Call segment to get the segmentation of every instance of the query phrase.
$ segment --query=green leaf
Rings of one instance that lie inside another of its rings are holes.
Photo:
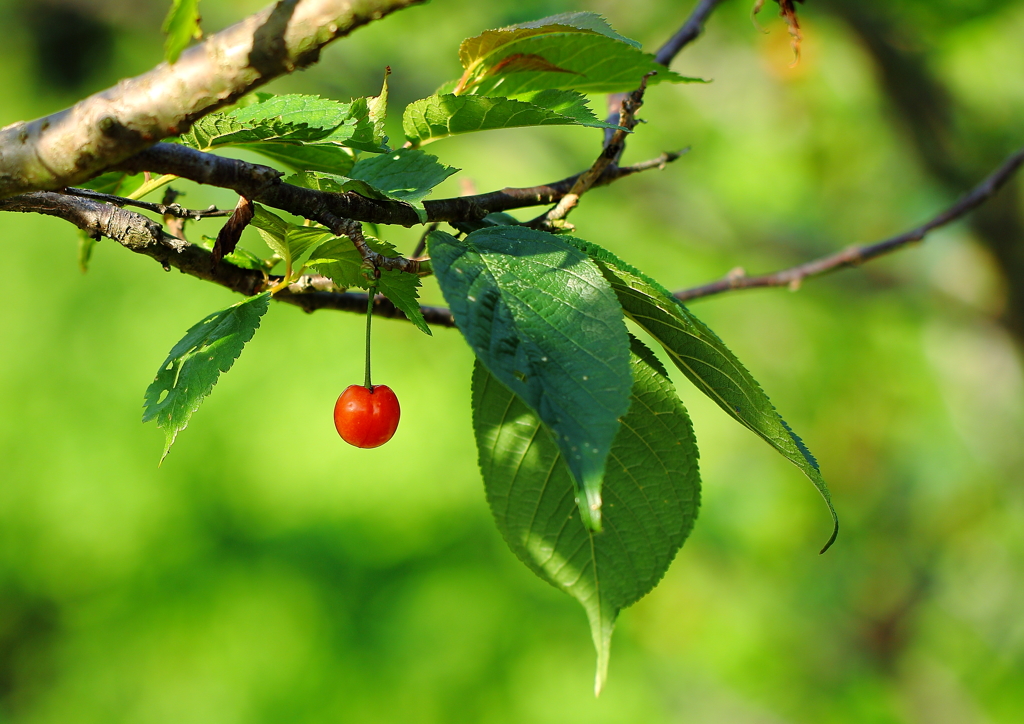
[[[368,289],[369,285],[362,271],[362,259],[349,238],[332,236],[328,233],[328,239],[315,249],[306,264],[322,275],[330,278],[340,288],[356,287]],[[428,335],[432,334],[420,309],[418,291],[421,285],[419,278],[415,275],[394,270],[383,270],[377,282],[378,290],[394,303],[416,327]],[[365,240],[371,249],[386,256],[393,256],[397,254],[395,247],[385,242],[366,235]]]
[[[416,204],[428,195],[433,188],[460,170],[440,163],[437,157],[416,149],[404,148],[392,152],[362,159],[356,164],[348,176],[353,179],[365,181],[390,198]]]
[[[201,150],[235,146],[246,147],[302,170],[309,168],[334,173],[343,173],[350,169],[354,160],[351,153],[345,147],[379,153],[387,151],[386,136],[382,135],[381,102],[374,98],[374,111],[371,115],[370,99],[360,98],[347,103],[306,95],[283,95],[277,96],[258,94],[255,102],[230,111],[211,114],[200,119],[181,138],[182,144]]]
[[[653,55],[642,52],[638,44],[614,32],[600,16],[592,13],[568,13],[525,24],[489,31],[463,42],[460,51],[460,59],[465,70],[455,92],[511,97],[524,92],[548,89],[573,89],[587,93],[623,92],[636,89],[645,73],[657,73],[648,83],[692,81],[658,64]]]
[[[165,43],[165,60],[173,64],[192,39],[198,39],[202,37],[198,7],[200,0],[174,0],[164,22],[162,30],[167,36]]]
[[[353,151],[345,147],[328,143],[298,145],[271,143],[246,144],[246,148],[297,171],[309,170],[344,175],[351,170],[356,161]]]
[[[141,186],[145,180],[144,174],[129,174],[125,172],[107,172],[91,179],[79,185],[79,187],[111,195],[127,196]]]
[[[210,394],[221,373],[228,371],[258,327],[261,319],[269,307],[270,293],[264,292],[210,315],[188,330],[184,337],[173,347],[145,394],[143,422],[156,419],[158,426],[165,431],[165,444],[161,460],[166,456],[179,431],[183,430],[206,396]]]
[[[581,492],[579,506],[584,521],[592,530],[601,528],[601,483],[612,440],[619,427],[619,418],[628,409],[631,381],[628,337],[617,298],[592,262],[582,253],[553,235],[524,227],[494,227],[475,231],[460,241],[438,230],[427,236],[434,271],[459,328],[483,364],[505,385],[522,398],[554,433]]]
[[[420,145],[453,135],[478,131],[530,126],[563,125],[577,125],[599,128],[618,128],[599,119],[590,111],[583,96],[569,91],[547,91],[524,95],[525,101],[500,97],[438,95],[419,100],[406,107],[403,119],[404,134],[412,145]]]
[[[88,267],[94,247],[99,241],[92,237],[89,233],[81,229],[78,232],[77,258],[79,268],[82,273],[88,272]]]
[[[610,639],[618,612],[653,589],[690,533],[698,510],[700,489],[696,444],[687,412],[654,355],[634,338],[631,362],[633,381],[630,406],[612,444],[604,480],[604,531],[596,535],[581,522],[575,502],[571,477],[553,437],[529,406],[505,387],[478,362],[473,375],[474,427],[488,501],[501,533],[514,553],[538,576],[577,599],[586,609],[598,658],[595,691],[599,693],[607,673]]]
[[[778,413],[757,382],[719,337],[658,283],[595,244],[568,237],[561,237],[590,256],[614,289],[626,315],[658,341],[669,354],[672,361],[699,389],[736,420],[766,441],[808,477],[826,502],[833,521],[833,531],[821,552],[830,548],[838,533],[838,519],[831,497],[816,460],[804,444]]]

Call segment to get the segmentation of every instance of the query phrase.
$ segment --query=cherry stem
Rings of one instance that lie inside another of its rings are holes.
[[[373,307],[377,289],[375,285],[368,289],[368,297],[366,319],[365,360],[365,371],[364,386],[372,392],[371,373],[371,327]]]

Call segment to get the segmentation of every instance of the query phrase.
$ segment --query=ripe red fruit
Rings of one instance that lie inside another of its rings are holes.
[[[374,448],[382,445],[392,438],[399,424],[400,408],[396,394],[386,385],[376,385],[370,388],[359,385],[351,385],[339,396],[334,409],[334,421],[339,434],[346,442],[360,448]]]

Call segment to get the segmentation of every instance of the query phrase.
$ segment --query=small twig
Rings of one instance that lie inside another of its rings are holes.
[[[166,216],[197,221],[204,218],[223,217],[231,216],[233,210],[220,210],[213,206],[203,210],[185,208],[173,201],[169,203],[166,200],[169,194],[165,193],[165,203],[153,203],[110,194],[106,194],[83,188],[70,187],[63,190],[62,193],[112,204],[121,207],[130,206]]]
[[[578,203],[581,196],[588,191],[601,176],[620,156],[624,147],[626,137],[637,125],[636,113],[643,104],[643,98],[648,80],[655,73],[648,73],[642,79],[639,87],[624,97],[621,102],[618,119],[619,128],[614,132],[591,167],[578,176],[570,191],[560,199],[556,206],[543,215],[531,221],[527,225],[541,229],[554,229],[571,211]]]
[[[440,222],[433,222],[425,228],[411,256],[412,258],[416,259],[422,256],[426,249],[426,243],[428,235],[438,228]]]
[[[961,218],[993,196],[1024,164],[1024,148],[1009,157],[1001,166],[953,205],[924,224],[910,231],[873,244],[852,246],[839,252],[813,261],[765,275],[748,276],[744,273],[731,274],[720,280],[696,287],[675,292],[673,296],[682,301],[688,301],[739,289],[787,286],[794,290],[798,289],[804,279],[859,265],[865,262],[896,251],[923,239],[932,231]]]
[[[701,0],[682,27],[658,51],[655,57],[657,63],[667,67],[684,47],[699,37],[709,16],[723,0]]]
[[[704,26],[708,18],[717,6],[725,0],[701,0],[681,27],[658,51],[655,56],[656,62],[666,67],[670,65],[672,61],[684,47],[698,38],[704,30]],[[608,95],[608,106],[609,114],[607,122],[613,124],[626,93],[616,93]],[[605,130],[605,145],[609,144],[613,131]]]
[[[187,220],[169,212],[170,207],[175,204],[175,202],[180,193],[172,187],[168,185],[165,190],[162,200],[162,205],[168,209],[164,212],[162,217],[164,226],[168,233],[179,238],[186,239],[184,229]]]
[[[396,270],[417,275],[420,270],[420,261],[403,257],[388,257],[372,250],[365,240],[360,222],[338,217],[329,212],[321,212],[312,219],[327,226],[335,236],[347,236],[353,243],[365,263],[378,270]]]

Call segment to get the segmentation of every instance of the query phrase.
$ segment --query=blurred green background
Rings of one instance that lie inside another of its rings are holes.
[[[362,319],[278,305],[158,469],[162,434],[140,423],[142,393],[168,351],[189,326],[236,297],[102,241],[87,275],[77,271],[75,230],[54,218],[0,215],[4,286],[0,344],[0,723],[468,722],[893,723],[963,724],[1024,722],[1024,398],[1020,357],[1024,327],[1024,184],[1013,183],[979,215],[893,257],[787,290],[747,291],[691,305],[744,360],[821,462],[844,526],[835,548],[816,555],[830,528],[821,500],[801,474],[678,378],[701,444],[704,497],[697,527],[658,589],[620,617],[606,690],[598,701],[592,695],[594,656],[582,609],[519,565],[500,539],[484,501],[469,419],[470,350],[453,329],[426,337],[404,322],[380,322],[375,333],[375,378],[395,388],[403,403],[403,425],[387,447],[365,452],[341,444],[330,422],[336,394],[362,377]],[[749,20],[751,0],[728,0],[672,67],[714,83],[652,88],[625,162],[692,145],[691,153],[671,166],[591,192],[571,218],[580,232],[676,289],[717,278],[737,266],[760,273],[903,231],[932,216],[1024,142],[1024,0],[810,0],[803,11],[803,61],[794,68],[786,30],[768,2],[760,34]],[[400,108],[458,74],[457,42],[487,28],[570,10],[595,10],[652,51],[684,20],[692,2],[605,0],[441,0],[400,13],[331,46],[319,65],[268,88],[343,98],[377,93],[385,65],[392,66],[392,138],[400,138]],[[0,0],[0,125],[48,113],[160,62],[165,2]],[[599,147],[598,131],[572,128],[499,132],[442,141],[429,149],[463,171],[438,192],[455,196],[466,178],[480,191],[558,179],[590,164]],[[260,7],[263,0],[203,0],[204,28],[214,32]],[[231,195],[180,183],[186,205],[234,204]],[[388,237],[410,252],[419,231],[399,229]],[[436,284],[426,283],[425,300],[440,302]]]

